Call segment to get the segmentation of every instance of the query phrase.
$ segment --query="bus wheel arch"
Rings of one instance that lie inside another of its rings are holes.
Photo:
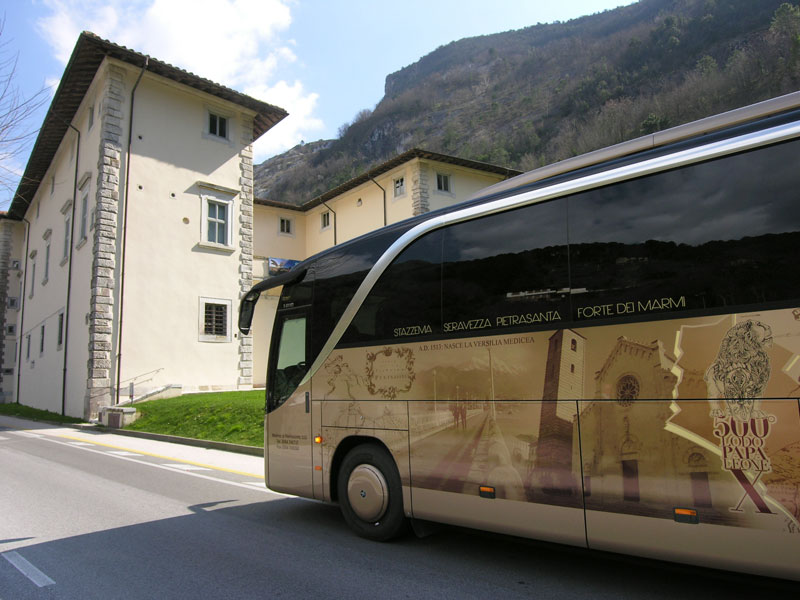
[[[359,536],[378,541],[387,541],[401,535],[407,529],[408,523],[404,513],[401,481],[398,469],[392,456],[384,444],[375,439],[361,438],[347,451],[341,453],[331,488],[335,486],[340,507],[346,522]]]

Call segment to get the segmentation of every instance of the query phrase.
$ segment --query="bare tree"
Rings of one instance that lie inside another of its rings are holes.
[[[30,117],[48,100],[48,91],[45,87],[29,97],[22,95],[15,83],[18,55],[9,53],[7,48],[8,42],[3,40],[5,17],[0,20],[0,190],[11,195],[20,177],[14,166],[15,158],[28,151],[30,142],[38,132],[38,128],[29,124]]]

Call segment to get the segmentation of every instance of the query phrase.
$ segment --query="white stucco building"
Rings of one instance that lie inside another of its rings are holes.
[[[94,418],[101,407],[155,393],[245,389],[265,384],[267,353],[275,307],[268,297],[259,302],[252,336],[240,336],[236,326],[239,298],[256,282],[287,261],[297,261],[382,226],[465,200],[485,187],[519,173],[506,168],[417,149],[410,150],[300,206],[253,198],[252,143],[287,115],[285,111],[86,32],[79,37],[8,212],[0,215],[0,308],[2,376],[0,402],[14,402],[82,418]]]
[[[96,416],[99,407],[127,398],[132,383],[135,395],[172,386],[188,390],[248,388],[252,386],[252,339],[237,335],[234,315],[241,294],[253,284],[253,193],[252,142],[286,116],[286,111],[85,32],[80,36],[59,85],[10,208],[0,221],[0,293],[3,339],[0,348],[3,399],[84,418]]]

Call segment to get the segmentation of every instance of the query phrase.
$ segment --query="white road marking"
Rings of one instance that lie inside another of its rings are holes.
[[[98,450],[93,448],[79,447],[77,449],[98,454],[155,468],[163,469],[175,473],[179,473],[215,482],[229,485],[251,490],[258,489],[270,495],[279,497],[294,498],[316,502],[313,500],[299,497],[287,494],[273,492],[265,487],[254,488],[253,486],[247,485],[232,481],[218,478],[199,473],[181,470],[146,461],[131,457],[110,455],[107,451]],[[41,439],[54,443],[68,446],[72,444],[54,439],[45,436]]]
[[[143,456],[142,454],[133,452],[118,450],[110,450],[106,452],[117,456]],[[92,444],[88,444],[86,445],[90,445]]]
[[[23,557],[15,551],[2,553],[3,557],[31,581],[39,587],[43,587],[56,584],[55,582]]]
[[[190,464],[166,463],[162,463],[162,466],[177,469],[184,471],[209,471],[212,470],[208,468]]]
[[[11,439],[9,438],[0,436],[0,441],[5,441]]]
[[[94,445],[88,442],[69,442],[69,445],[80,446],[92,446]]]
[[[24,431],[14,431],[10,433],[23,437],[32,438],[42,438],[43,436],[39,434],[35,434]]]

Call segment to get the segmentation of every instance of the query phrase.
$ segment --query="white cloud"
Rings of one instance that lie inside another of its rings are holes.
[[[271,103],[284,107],[291,114],[254,143],[254,162],[259,163],[271,156],[294,146],[304,140],[316,139],[316,133],[325,128],[322,120],[314,116],[314,111],[319,95],[315,93],[306,93],[300,80],[291,85],[284,81],[279,81],[273,86],[260,86],[244,89],[245,93],[254,97],[263,98],[269,98]]]
[[[92,31],[101,35],[105,31],[112,31],[118,28],[117,12],[110,3],[93,0],[83,0],[79,2],[72,0],[44,0],[44,4],[51,13],[37,21],[37,29],[40,35],[51,47],[57,60],[66,65],[79,34],[84,30]]]
[[[301,82],[273,81],[279,66],[294,63],[297,59],[293,41],[281,42],[280,34],[288,30],[292,21],[288,0],[43,0],[50,14],[37,22],[40,36],[50,44],[57,59],[66,65],[80,31],[87,30],[113,42],[130,48],[286,109],[291,114],[285,121],[264,135],[256,147],[257,160],[292,147],[308,132],[323,129],[323,123],[313,115],[318,95],[304,90]]]
[[[47,89],[51,99],[54,96],[60,84],[60,78],[54,77],[47,77],[45,80],[45,89]]]

